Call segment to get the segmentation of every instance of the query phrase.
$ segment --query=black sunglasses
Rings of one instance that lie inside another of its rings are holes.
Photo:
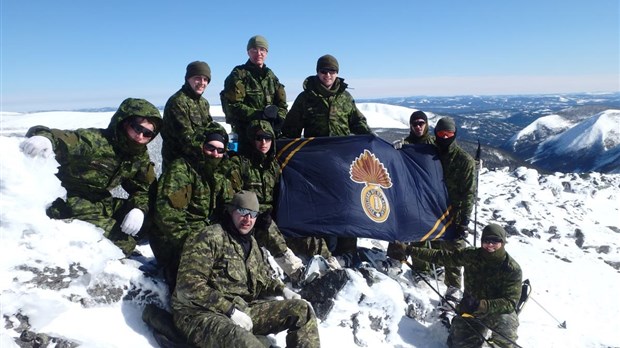
[[[141,125],[137,122],[133,121],[135,122],[130,122],[129,125],[136,133],[141,134],[145,137],[150,138],[152,138],[156,136],[155,132]]]
[[[336,74],[337,72],[336,70],[326,69],[321,69],[318,71],[322,74]]]
[[[236,210],[240,215],[244,216],[248,215],[252,218],[256,218],[259,212],[244,208],[237,208]]]
[[[226,150],[224,149],[226,148],[220,148],[215,146],[211,144],[205,143],[203,147],[206,151],[214,152],[212,151],[214,151],[220,154],[224,154]]]
[[[273,137],[269,135],[256,135],[255,138],[256,141],[264,141],[262,140],[270,141],[274,138]]]

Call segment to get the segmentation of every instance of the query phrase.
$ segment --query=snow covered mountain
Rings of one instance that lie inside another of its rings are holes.
[[[585,119],[576,121],[557,115],[551,115],[539,118],[519,132],[509,141],[511,148],[522,156],[527,156],[527,161],[540,167],[549,170],[562,167],[564,171],[581,172],[597,172],[620,173],[620,110],[606,110]]]
[[[18,146],[26,129],[36,123],[69,129],[85,126],[105,127],[112,113],[57,113],[4,116],[0,144],[3,150],[0,155],[0,310],[5,323],[0,328],[0,347],[144,347],[157,347],[151,331],[141,320],[142,309],[148,302],[167,307],[167,290],[154,268],[154,259],[147,243],[139,247],[141,255],[124,258],[120,250],[104,238],[100,229],[83,222],[50,220],[45,214],[45,206],[65,192],[54,175],[57,164],[54,159],[28,158],[19,151]],[[564,174],[542,175],[534,170],[522,167],[517,169],[482,170],[480,177],[479,200],[474,228],[479,232],[489,222],[501,223],[509,233],[507,251],[520,263],[524,275],[533,285],[532,297],[521,313],[518,344],[523,347],[620,347],[620,324],[617,319],[620,307],[617,295],[620,285],[620,174]],[[439,323],[435,309],[439,298],[427,284],[413,281],[409,270],[393,279],[371,268],[346,270],[350,280],[336,296],[333,308],[319,326],[322,347],[445,347],[446,329]],[[360,240],[360,247],[385,247],[385,241]],[[432,281],[431,285],[442,293],[446,290],[441,282]],[[285,346],[283,334],[274,337],[279,346]],[[392,122],[372,117],[371,125]],[[149,149],[153,158],[157,158],[157,146]],[[468,242],[480,244],[471,235]],[[379,117],[395,118],[385,113]],[[557,327],[566,321],[566,328]]]

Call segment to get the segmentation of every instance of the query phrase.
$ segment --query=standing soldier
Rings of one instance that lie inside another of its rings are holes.
[[[189,152],[195,150],[200,151],[201,147],[196,138],[203,133],[205,128],[213,121],[210,112],[210,106],[207,100],[202,96],[211,80],[211,70],[207,63],[200,61],[195,61],[188,64],[186,68],[185,81],[181,89],[169,98],[164,109],[162,136],[162,166],[164,170],[173,160],[181,157],[190,158],[197,155]]]
[[[517,331],[519,324],[516,307],[521,295],[522,273],[520,266],[505,250],[506,238],[506,231],[498,224],[489,224],[483,230],[481,238],[481,247],[476,249],[472,248],[451,251],[417,248],[400,243],[393,243],[388,250],[388,256],[398,260],[406,260],[408,256],[430,262],[458,266],[464,266],[464,296],[456,308],[459,315],[453,319],[448,338],[448,347],[455,348],[467,348],[482,347],[489,327],[493,332],[488,342],[493,346],[504,347],[514,347],[517,339]]]
[[[239,191],[232,199],[220,224],[210,226],[190,238],[183,248],[176,288],[172,298],[172,312],[175,325],[186,337],[190,344],[200,347],[264,347],[256,335],[267,335],[287,330],[286,347],[321,347],[316,317],[311,305],[277,279],[272,278],[264,257],[253,236],[254,225],[260,208],[256,195],[250,191]],[[284,296],[284,300],[267,299],[273,296]]]
[[[104,235],[120,248],[127,255],[131,254],[137,244],[135,238],[148,230],[150,224],[149,203],[149,189],[156,179],[154,168],[147,151],[147,145],[157,135],[162,123],[161,116],[157,108],[144,99],[127,98],[123,101],[115,113],[106,129],[87,128],[70,131],[37,126],[30,128],[26,134],[28,138],[21,145],[22,151],[31,156],[48,156],[54,153],[60,166],[56,175],[67,192],[66,199],[57,198],[46,211],[49,218],[62,219],[74,218],[89,222],[103,229]],[[120,185],[130,196],[126,199],[113,197],[110,191]]]
[[[443,171],[444,179],[451,205],[452,222],[456,228],[456,239],[441,241],[439,248],[452,251],[463,249],[468,232],[469,217],[474,207],[476,182],[475,177],[475,163],[472,157],[455,142],[457,132],[455,121],[449,117],[443,117],[437,123],[434,130],[436,144]],[[445,278],[444,282],[447,287],[445,298],[449,301],[458,301],[461,287],[461,266],[447,266],[445,270]]]
[[[232,131],[238,135],[239,143],[239,153],[244,154],[251,150],[251,144],[247,140],[246,130],[252,120],[266,118],[272,125],[277,136],[279,134],[279,130],[288,108],[284,86],[279,81],[275,74],[265,64],[269,48],[267,40],[263,36],[257,35],[249,39],[247,46],[248,61],[244,64],[235,67],[225,81],[224,89],[220,93],[221,103],[226,118],[226,122],[232,126]]]
[[[302,134],[306,137],[348,136],[352,134],[370,134],[371,130],[368,126],[365,117],[357,107],[351,94],[346,90],[348,86],[342,78],[338,77],[339,69],[339,63],[334,56],[327,54],[317,59],[316,75],[307,77],[303,84],[303,90],[296,98],[291,109],[288,113],[282,127],[282,136],[290,138],[299,138]],[[334,254],[356,258],[357,246],[357,239],[353,237],[340,237],[336,238],[329,238],[328,242]]]
[[[222,168],[226,167],[225,156],[228,139],[225,129],[214,121],[201,137],[200,154],[190,159],[178,158],[169,164],[164,170],[159,179],[157,195],[155,202],[154,227],[151,233],[151,246],[158,263],[164,269],[164,276],[170,288],[174,289],[180,255],[184,244],[188,236],[203,230],[214,221],[218,220],[223,213],[224,203],[231,199],[233,192],[228,180],[222,173]]]
[[[256,220],[254,235],[260,247],[264,247],[273,255],[275,260],[289,278],[293,284],[299,284],[303,271],[303,262],[287,246],[285,239],[272,218],[272,214],[276,191],[280,180],[280,169],[275,157],[276,152],[275,143],[275,134],[269,122],[256,120],[250,124],[247,134],[252,147],[249,155],[236,156],[232,160],[236,175],[233,175],[233,187],[236,192],[242,189],[252,191],[257,195],[260,205],[259,214]]]

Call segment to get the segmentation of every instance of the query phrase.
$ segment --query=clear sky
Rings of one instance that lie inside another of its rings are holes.
[[[620,87],[620,13],[618,0],[421,1],[417,0],[371,1],[366,0],[346,1],[323,0],[307,1],[148,1],[0,0],[1,24],[1,79],[2,111],[21,111],[116,106],[126,97],[143,97],[160,106],[182,85],[186,65],[193,60],[205,60],[211,67],[213,77],[205,95],[211,104],[217,105],[224,80],[234,66],[246,62],[246,42],[252,35],[261,34],[268,39],[270,47],[267,63],[286,86],[288,99],[292,101],[300,91],[304,78],[315,73],[316,58],[328,52],[340,61],[340,76],[346,79],[355,99],[426,95],[442,96],[472,94],[515,94],[618,91]]]

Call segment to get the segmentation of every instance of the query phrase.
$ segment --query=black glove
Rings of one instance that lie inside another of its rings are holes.
[[[278,118],[278,114],[279,108],[275,105],[268,105],[264,108],[263,113],[263,119],[270,121],[275,119]]]
[[[409,246],[403,243],[396,241],[397,242],[389,243],[387,250],[387,256],[394,259],[401,261],[405,261],[407,259]]]
[[[468,226],[463,224],[460,224],[456,226],[456,234],[458,238],[466,239],[467,238],[469,234],[469,230]]]
[[[256,228],[260,230],[267,230],[270,226],[272,222],[271,212],[273,210],[269,209],[264,212],[259,214],[257,217],[255,224],[255,228]]]
[[[471,314],[478,310],[481,301],[472,296],[468,293],[465,293],[462,298],[459,305],[459,312],[462,313],[466,313]]]

